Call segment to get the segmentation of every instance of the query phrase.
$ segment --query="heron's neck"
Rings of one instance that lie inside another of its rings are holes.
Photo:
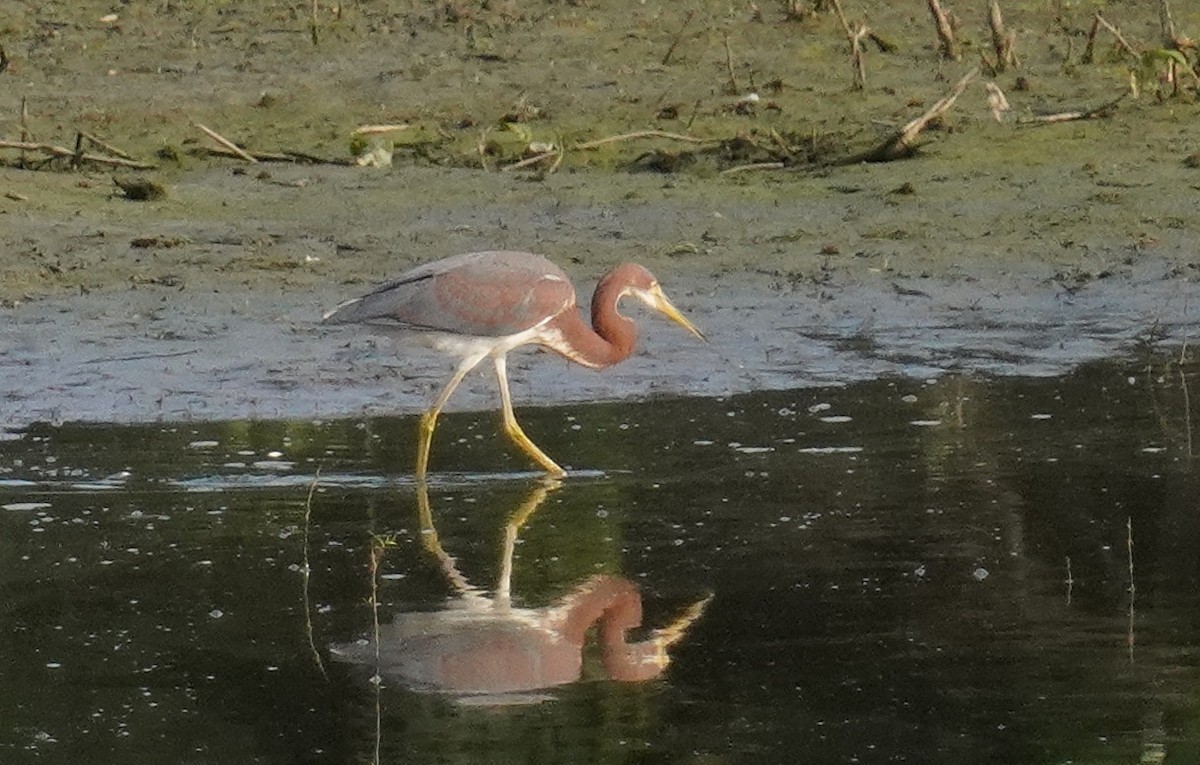
[[[602,620],[601,639],[603,643],[614,642],[622,643],[625,631],[641,623],[641,598],[635,585],[627,579],[605,575],[597,575],[588,580],[560,602],[554,610],[559,621],[556,631],[573,644],[582,645],[587,631],[597,620]]]
[[[579,363],[592,368],[604,368],[618,363],[628,358],[633,352],[637,338],[637,328],[635,322],[617,313],[617,303],[621,297],[624,284],[605,276],[598,285],[593,296],[591,309],[592,325],[588,326],[578,311],[573,309],[566,311],[555,319],[554,325],[561,333],[566,348],[554,347],[558,352]]]

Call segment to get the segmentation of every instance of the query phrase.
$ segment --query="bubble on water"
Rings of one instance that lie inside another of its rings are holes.
[[[988,577],[990,572],[986,568],[978,567],[972,572],[972,576],[978,581],[983,581]]]
[[[817,418],[822,422],[833,424],[838,424],[852,421],[852,417],[843,415],[831,415]]]
[[[908,424],[919,427],[935,427],[942,424],[942,420],[913,420]]]
[[[828,403],[818,403],[808,407],[807,410],[810,414],[814,414],[831,409],[832,405]]]
[[[1048,420],[1053,418],[1053,415],[1048,413],[1036,413],[1031,415],[1031,419],[1036,420]]]
[[[189,443],[187,448],[196,449],[206,449],[218,447],[220,442],[213,440],[197,440]]]
[[[913,394],[907,394],[902,396],[900,400],[904,403],[915,403],[918,401],[918,397]]]
[[[215,619],[219,619],[224,616],[224,612],[220,609],[213,609],[208,614],[210,618]]]
[[[924,577],[927,571],[926,567],[923,563],[914,570],[914,575],[920,578]]]

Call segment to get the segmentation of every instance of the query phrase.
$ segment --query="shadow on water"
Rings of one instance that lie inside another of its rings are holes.
[[[1193,762],[1200,759],[1200,511],[1197,370],[1174,357],[1090,365],[1065,378],[900,380],[713,399],[525,410],[522,423],[550,453],[593,471],[548,490],[508,451],[491,413],[446,415],[428,495],[407,481],[414,433],[410,419],[357,422],[237,422],[206,425],[33,427],[0,444],[0,720],[0,762],[307,762],[416,761],[659,762]],[[379,615],[380,662],[376,665],[373,614]]]

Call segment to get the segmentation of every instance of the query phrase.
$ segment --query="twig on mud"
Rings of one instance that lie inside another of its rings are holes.
[[[609,143],[646,138],[661,138],[698,144],[709,143],[718,143],[721,139],[708,139],[657,130],[644,130],[630,133],[616,135],[575,144],[572,148],[578,150],[595,148]]]
[[[351,137],[369,135],[377,135],[406,130],[410,129],[414,126],[406,123],[398,124],[376,125],[362,125],[351,132]]]
[[[192,123],[209,137],[236,156],[250,163],[257,163],[258,161],[254,156],[242,149],[235,144],[199,122]]]
[[[555,163],[554,167],[561,163],[561,151],[557,149],[553,149],[548,151],[542,152],[526,158],[512,164],[502,167],[500,171],[505,172],[530,166],[554,157],[559,156],[559,161]]]
[[[1100,12],[1095,11],[1093,23],[1089,33],[1086,47],[1081,59],[1082,63],[1089,64],[1093,62],[1094,41],[1099,28],[1103,27],[1113,35],[1121,49],[1134,58],[1138,58],[1139,54],[1125,39],[1119,30],[1104,18]]]
[[[689,10],[685,16],[684,20],[679,30],[673,39],[661,62],[663,66],[667,66],[671,58],[685,31],[692,20],[695,10]]]
[[[782,169],[788,166],[783,162],[760,162],[730,167],[721,171],[720,175],[730,175],[743,172],[766,170],[773,170]]]
[[[92,134],[80,131],[79,136],[85,139],[101,149],[115,156],[130,160],[134,159],[130,154],[110,144],[105,142]]]
[[[1111,101],[1089,110],[1061,112],[1053,114],[1036,116],[1019,120],[1019,124],[1054,124],[1064,122],[1108,117],[1113,113],[1118,105],[1128,94],[1125,93]]]
[[[942,55],[946,59],[958,60],[959,58],[953,28],[946,14],[941,7],[939,0],[926,0],[934,21]]]
[[[0,74],[7,70],[10,61],[7,55],[3,46],[0,46]]]
[[[232,150],[220,147],[216,148],[204,147],[197,151],[211,155],[244,159],[243,154],[248,155],[256,162],[302,163],[307,164],[350,165],[352,161],[322,157],[304,152],[290,150],[279,152]]]
[[[141,162],[120,157],[113,157],[86,153],[51,144],[20,141],[0,140],[0,149],[17,149],[23,152],[41,152],[59,158],[70,158],[73,165],[82,162],[91,162],[100,164],[138,169],[155,169],[155,164]]]
[[[918,148],[914,140],[925,130],[931,122],[949,110],[968,85],[979,73],[979,69],[973,69],[957,82],[949,94],[938,101],[923,114],[910,122],[878,146],[866,152],[841,161],[837,164],[855,164],[861,162],[886,162],[911,156]]]
[[[312,0],[310,15],[310,35],[312,44],[315,46],[319,45],[318,18],[318,0]]]

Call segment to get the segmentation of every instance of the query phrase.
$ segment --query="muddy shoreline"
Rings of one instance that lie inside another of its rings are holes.
[[[821,14],[793,22],[771,8],[753,18],[716,3],[694,3],[695,21],[680,35],[686,9],[620,4],[348,6],[344,14],[322,6],[320,46],[311,46],[304,17],[264,4],[197,4],[169,14],[83,2],[21,7],[1,40],[10,60],[0,97],[0,134],[15,136],[24,97],[36,139],[61,143],[85,129],[156,163],[165,198],[131,202],[113,184],[121,170],[57,164],[22,170],[11,153],[0,168],[0,382],[6,421],[169,421],[267,417],[326,417],[418,411],[447,371],[445,361],[397,353],[352,333],[316,327],[320,311],[416,263],[465,251],[506,248],[543,252],[569,270],[585,303],[596,276],[623,259],[644,262],[712,340],[703,346],[647,317],[641,353],[620,368],[598,375],[524,353],[514,365],[514,394],[525,405],[668,395],[724,395],[748,390],[834,384],[882,375],[1055,374],[1143,342],[1182,344],[1196,335],[1200,303],[1200,173],[1185,159],[1197,152],[1195,93],[1125,100],[1108,118],[1037,127],[1021,120],[1042,112],[1106,103],[1127,88],[1129,65],[1106,44],[1095,63],[1082,66],[1075,46],[1090,19],[1012,10],[1024,66],[993,78],[1009,95],[1014,111],[997,124],[987,110],[979,78],[915,159],[883,164],[720,174],[768,143],[849,153],[869,146],[938,99],[970,62],[938,62],[926,17],[891,8],[875,12],[871,24],[901,43],[897,53],[871,54],[867,89],[853,92],[837,21]],[[407,123],[389,168],[245,163],[207,155],[195,122],[209,124],[250,147],[300,149],[347,161],[352,128],[365,123]],[[621,141],[599,151],[569,151],[552,174],[545,166],[502,172],[540,141],[566,145],[645,128],[697,135],[726,153],[692,151],[672,140]],[[453,402],[455,409],[491,406],[493,382],[475,375]],[[1155,20],[1130,13],[1122,27],[1135,40],[1153,41]],[[962,18],[966,40],[980,47],[986,22],[973,11]],[[733,84],[762,96],[756,109],[737,109]],[[1183,29],[1200,25],[1191,11],[1176,18]],[[662,54],[678,38],[670,63]]]

